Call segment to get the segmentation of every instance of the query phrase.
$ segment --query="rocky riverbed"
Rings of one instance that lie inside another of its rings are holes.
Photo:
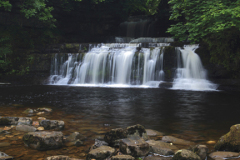
[[[218,142],[215,140],[210,141],[208,138],[202,139],[190,133],[189,132],[188,136],[175,134],[167,135],[161,132],[146,128],[139,124],[134,125],[123,128],[117,128],[100,122],[96,123],[83,116],[70,115],[54,108],[45,107],[37,108],[27,108],[17,104],[12,107],[3,107],[0,111],[0,159],[45,160],[70,160],[85,159],[90,160],[95,159],[132,160],[136,159],[155,160],[185,160],[189,159],[194,160],[214,159],[239,159],[240,125],[233,125],[228,133],[220,138]]]

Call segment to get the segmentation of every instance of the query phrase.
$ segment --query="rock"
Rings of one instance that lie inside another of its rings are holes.
[[[38,117],[38,120],[46,120],[46,118],[44,117]]]
[[[217,158],[221,159],[230,158],[238,157],[240,154],[236,152],[228,152],[221,151],[217,152],[214,152],[209,155],[209,157],[210,157],[214,159],[219,159]]]
[[[7,142],[4,142],[0,143],[0,148],[3,147],[7,147],[11,145],[11,144]]]
[[[38,127],[39,126],[39,122],[37,121],[33,121],[32,124],[33,126]]]
[[[208,151],[208,147],[205,145],[195,145],[197,146],[190,147],[190,150],[197,154],[202,160],[205,160],[207,156]]]
[[[64,121],[54,120],[41,120],[39,123],[40,126],[44,127],[45,130],[55,129],[56,130],[63,130],[64,128]]]
[[[172,158],[173,157],[169,157],[155,156],[148,156],[143,159],[144,160],[171,160]]]
[[[207,144],[216,144],[216,141],[207,141]]]
[[[105,159],[110,157],[115,153],[115,149],[108,146],[101,146],[101,147],[91,150],[88,154],[86,158],[88,160],[97,159],[95,160]]]
[[[150,148],[150,152],[166,156],[173,155],[174,155],[175,152],[174,151],[179,149],[175,146],[165,142],[159,141],[150,140],[146,142],[149,144]]]
[[[44,127],[38,127],[37,130],[40,131],[44,131]]]
[[[162,141],[169,143],[171,143],[181,145],[194,145],[194,143],[189,141],[178,138],[171,136],[163,136],[162,139]]]
[[[53,131],[51,132],[42,131],[40,132],[30,132],[24,135],[23,138],[24,144],[29,147],[34,149],[41,150],[57,149],[62,147],[63,145],[63,136],[62,132]]]
[[[75,146],[80,147],[78,146],[83,146],[83,142],[79,140],[74,141],[68,142],[64,145],[69,146]]]
[[[146,129],[146,132],[149,137],[151,137],[151,139],[157,139],[155,140],[159,139],[163,139],[162,138],[164,135],[164,133],[160,132],[150,129]]]
[[[97,139],[95,139],[95,141],[94,145],[91,146],[89,150],[91,151],[93,149],[100,148],[98,147],[104,146],[108,146],[108,143],[104,141],[101,141]]]
[[[183,149],[178,151],[177,151],[173,157],[172,160],[201,160],[201,159],[198,155],[191,151],[189,150]]]
[[[18,121],[18,125],[32,125],[32,118],[26,117],[19,117]]]
[[[139,136],[143,138],[144,140],[148,140],[150,138],[147,135],[145,128],[141,125],[137,124],[137,125],[130,126],[125,129],[119,128],[113,129],[109,132],[106,133],[104,139],[107,143],[112,146],[116,144],[116,140],[123,139],[133,135],[134,136]]]
[[[16,130],[26,132],[35,132],[37,129],[35,127],[26,125],[18,125],[16,128]]]
[[[86,140],[86,137],[79,133],[79,132],[75,132],[71,134],[66,138],[66,141],[71,141],[82,140],[80,141]]]
[[[18,121],[18,118],[16,117],[0,117],[0,125],[17,125]]]
[[[128,138],[120,140],[120,151],[124,154],[131,155],[135,157],[137,157],[146,156],[149,152],[149,148],[150,150],[149,144],[146,142],[145,142],[143,138],[139,137],[136,136],[136,139],[131,138],[133,139]]]
[[[53,156],[45,158],[45,160],[70,160],[72,159],[68,156],[60,155],[56,155],[58,156]]]
[[[114,156],[110,159],[113,160],[135,160],[135,158],[129,155],[117,155],[115,156]]]
[[[22,113],[27,114],[33,114],[34,113],[33,109],[27,108],[29,109],[27,109]]]
[[[215,145],[214,148],[217,150],[222,151],[226,151],[239,152],[240,150],[240,124],[236,124],[236,125],[231,126],[230,130],[227,134],[223,135]]]
[[[50,112],[48,113],[52,112],[52,109],[50,108],[38,108],[37,111],[40,112]]]
[[[5,133],[5,130],[0,129],[0,134]]]
[[[9,156],[3,152],[0,152],[0,160],[10,160],[14,158],[11,156]]]

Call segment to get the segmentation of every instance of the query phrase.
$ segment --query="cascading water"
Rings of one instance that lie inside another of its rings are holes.
[[[198,47],[198,45],[185,45],[184,48],[185,49],[177,48],[178,52],[177,51],[178,63],[178,67],[176,71],[176,77],[173,82],[173,86],[172,89],[192,90],[197,90],[201,91],[206,90],[216,90],[217,86],[217,85],[210,82],[211,81],[206,80],[206,71],[203,67],[200,58],[195,52],[195,51]]]
[[[153,49],[147,48],[138,49],[141,44],[136,44],[128,43],[126,44],[122,43],[120,44],[116,43],[114,44],[103,44],[93,47],[89,47],[90,51],[83,56],[83,54],[68,54],[68,57],[66,61],[64,61],[64,55],[56,54],[52,61],[52,70],[50,80],[50,84],[63,85],[69,84],[83,86],[94,86],[117,87],[158,87],[160,82],[163,81],[164,76],[163,67],[163,57],[164,47],[166,44],[161,47],[157,47]],[[156,46],[161,46],[161,44],[156,44]]]

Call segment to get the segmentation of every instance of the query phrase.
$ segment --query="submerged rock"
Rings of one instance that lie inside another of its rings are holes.
[[[88,154],[86,158],[88,160],[94,159],[98,160],[105,159],[110,157],[115,153],[115,149],[111,147],[107,146],[101,146],[101,147],[91,150]]]
[[[177,150],[179,149],[175,146],[165,142],[159,141],[150,140],[146,142],[149,144],[150,148],[150,152],[166,156],[173,155],[174,155],[176,149]]]
[[[56,130],[63,130],[64,128],[64,121],[54,120],[40,120],[39,125],[43,127],[44,127],[45,130],[55,129]]]
[[[34,127],[33,126],[23,125],[18,125],[16,128],[16,130],[26,132],[34,132],[38,129]]]
[[[240,153],[234,152],[228,152],[220,151],[218,152],[214,152],[209,155],[209,157],[213,158],[214,159],[220,158],[221,159],[231,158],[235,158],[239,156],[240,154]]]
[[[214,148],[217,150],[222,151],[226,151],[239,152],[240,150],[240,124],[236,124],[236,125],[231,126],[230,130],[227,134],[223,135],[215,145]]]
[[[169,143],[171,143],[181,145],[194,145],[194,143],[189,141],[178,138],[171,136],[163,136],[162,139],[162,141]]]
[[[56,149],[61,148],[63,145],[63,136],[62,132],[56,132],[58,131],[49,132],[44,131],[40,132],[30,132],[24,135],[23,138],[24,144],[28,147],[39,150],[43,150]]]
[[[79,132],[75,132],[71,134],[66,138],[66,141],[71,141],[82,140],[80,141],[86,140],[86,137],[79,133]]]
[[[173,157],[172,160],[201,160],[201,159],[198,155],[191,151],[189,150],[183,149],[178,151],[177,151]]]
[[[207,156],[208,151],[208,147],[205,145],[195,145],[197,146],[190,147],[190,150],[197,154],[202,160],[205,160]]]
[[[137,137],[135,139],[131,138],[132,139],[128,138],[120,140],[120,150],[122,153],[130,155],[135,157],[139,157],[146,156],[149,152],[150,148],[148,143],[144,141],[144,139],[140,137],[135,136]]]
[[[135,158],[129,155],[118,155],[111,157],[111,160],[135,160]]]

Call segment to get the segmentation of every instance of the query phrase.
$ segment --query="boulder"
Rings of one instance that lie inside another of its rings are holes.
[[[192,147],[190,147],[190,150],[197,154],[202,160],[205,160],[207,156],[208,151],[208,147],[205,145],[196,145]]]
[[[183,149],[178,151],[177,151],[173,157],[172,160],[201,160],[201,159],[198,155],[191,151],[189,150]]]
[[[130,136],[133,135],[139,136],[143,138],[144,140],[148,140],[149,138],[144,127],[142,125],[138,124],[136,125],[130,126],[125,129],[127,129],[127,133],[128,137],[130,134]]]
[[[101,141],[97,139],[95,139],[95,141],[94,146],[93,144],[90,148],[90,150],[95,149],[102,146],[108,146],[108,143],[104,141]]]
[[[14,158],[11,156],[9,156],[3,152],[0,152],[0,160],[12,160]]]
[[[45,130],[55,129],[56,130],[63,130],[64,128],[64,121],[54,120],[40,120],[39,125],[43,127],[44,127]]]
[[[228,152],[220,151],[218,152],[214,152],[209,155],[209,157],[213,158],[214,159],[222,159],[231,158],[235,158],[239,156],[240,154],[236,152]]]
[[[38,129],[34,127],[33,126],[23,125],[18,125],[16,128],[16,130],[26,132],[34,132]]]
[[[51,132],[41,131],[43,132],[30,132],[24,135],[23,138],[23,139],[25,146],[35,149],[40,150],[42,150],[57,149],[62,147],[63,145],[63,136],[62,132],[53,131]]]
[[[91,150],[88,154],[86,158],[88,160],[94,159],[99,160],[105,159],[110,157],[115,153],[115,149],[111,147],[107,146],[101,146],[101,147]]]
[[[117,155],[115,156],[114,156],[110,159],[113,160],[135,160],[135,158],[129,155]]]
[[[26,117],[19,117],[18,121],[18,125],[32,125],[32,118]]]
[[[174,155],[176,149],[177,150],[179,149],[175,146],[165,142],[159,141],[150,140],[146,142],[149,144],[150,148],[150,152],[166,156],[173,155]]]
[[[240,150],[240,124],[236,124],[236,125],[231,126],[230,130],[227,134],[223,135],[215,145],[214,148],[217,150],[222,151],[226,151],[239,152]]]
[[[149,150],[150,148],[148,143],[144,141],[144,139],[138,136],[137,135],[135,139],[131,138],[132,139],[128,138],[120,140],[120,150],[123,154],[132,155],[133,157],[137,157],[146,156],[149,152]]]
[[[0,117],[0,125],[17,125],[18,121],[19,118],[17,117]]]
[[[177,144],[178,145],[194,145],[194,143],[189,141],[178,138],[171,136],[163,136],[162,139],[162,141],[169,143]]]

